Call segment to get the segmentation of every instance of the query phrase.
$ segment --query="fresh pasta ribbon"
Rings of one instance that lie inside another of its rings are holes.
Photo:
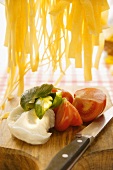
[[[82,28],[83,18],[83,14],[80,1],[77,1],[73,2],[74,9],[73,14],[73,19],[71,31],[71,41],[69,46],[69,50],[68,54],[69,58],[75,58],[75,64],[76,68],[78,68],[82,67]]]

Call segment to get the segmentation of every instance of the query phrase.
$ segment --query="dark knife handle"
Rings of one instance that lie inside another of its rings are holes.
[[[91,141],[89,137],[81,136],[82,137],[77,137],[68,145],[59,151],[51,161],[48,166],[45,170],[67,170],[71,169],[74,164],[83,153],[89,145]]]

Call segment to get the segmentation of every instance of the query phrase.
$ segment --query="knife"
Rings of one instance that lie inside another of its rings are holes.
[[[69,144],[59,151],[53,158],[45,170],[70,170],[74,165],[80,157],[91,144],[93,141],[103,129],[110,120],[112,119],[113,115],[113,105],[111,108],[106,111],[85,128],[83,130],[76,134],[75,139]]]

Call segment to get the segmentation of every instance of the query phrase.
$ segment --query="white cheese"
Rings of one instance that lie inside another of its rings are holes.
[[[53,110],[50,109],[46,111],[46,112],[42,119],[40,120],[37,116],[34,109],[31,110],[26,112],[23,110],[21,106],[17,106],[10,114],[7,120],[8,126],[12,135],[23,141],[27,142],[27,143],[36,145],[37,144],[42,144],[46,143],[49,139],[52,133],[48,132],[49,129],[53,127],[54,127],[55,118],[55,114],[54,114]]]

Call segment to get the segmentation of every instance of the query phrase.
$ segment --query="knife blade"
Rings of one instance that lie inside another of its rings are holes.
[[[110,108],[101,115],[85,128],[78,133],[76,135],[74,140],[69,144],[59,151],[53,158],[50,162],[46,169],[44,170],[70,170],[74,165],[80,157],[86,150],[91,144],[93,141],[103,129],[110,120],[112,119],[113,115],[113,106]]]

